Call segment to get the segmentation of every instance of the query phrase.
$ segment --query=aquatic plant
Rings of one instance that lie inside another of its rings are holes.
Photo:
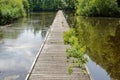
[[[85,55],[84,57],[86,51],[86,47],[85,46],[81,46],[79,42],[77,36],[76,38],[74,29],[70,28],[70,30],[65,32],[64,32],[63,36],[65,45],[66,44],[68,44],[72,47],[66,49],[66,52],[67,58],[69,61],[70,63],[72,60],[72,64],[69,66],[68,71],[69,75],[70,74],[74,71],[72,69],[77,66],[78,67],[82,69],[82,70],[86,69],[84,68],[84,64],[87,62],[87,58],[85,58]]]

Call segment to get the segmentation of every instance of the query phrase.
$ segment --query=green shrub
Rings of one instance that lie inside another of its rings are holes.
[[[21,17],[26,16],[26,14],[25,7],[27,10],[28,6],[27,8],[28,4],[27,0],[1,0],[0,3],[0,25],[3,24],[9,23],[9,22],[13,21],[13,20],[18,18]]]
[[[78,0],[77,10],[77,14],[79,15],[88,16],[120,16],[120,11],[116,0]]]
[[[31,11],[55,11],[61,9],[73,10],[74,9],[76,0],[29,0],[30,5],[31,9]]]
[[[69,38],[70,39],[74,34],[75,36],[75,32],[72,28],[68,31],[64,32],[63,36],[64,42],[65,44],[69,44],[70,42]]]
[[[83,65],[87,62],[87,58],[84,57],[86,51],[86,47],[85,46],[81,46],[79,42],[78,43],[78,39],[75,34],[75,30],[71,28],[70,30],[65,32],[63,36],[64,40],[65,45],[66,44],[68,44],[72,47],[66,49],[67,60],[68,58],[71,62],[71,57],[72,59],[72,63],[68,69],[69,74],[70,74],[73,72],[72,68],[73,70],[74,66],[77,66],[81,68],[82,69],[84,69],[84,66]]]

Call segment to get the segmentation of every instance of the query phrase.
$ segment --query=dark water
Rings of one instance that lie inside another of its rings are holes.
[[[51,25],[53,20],[55,16],[55,13],[53,12],[42,12],[40,13],[32,13],[30,17],[26,18],[23,18],[15,22],[15,23],[8,27],[0,27],[0,80],[24,80],[28,71],[30,68],[37,53],[46,35],[47,31],[48,30],[50,25]]]
[[[80,45],[85,46],[86,46],[86,52],[89,57],[89,60],[87,64],[90,71],[94,79],[95,80],[120,80],[120,18],[96,18],[92,17],[90,18],[77,16],[75,17],[69,17],[69,23],[75,28],[76,32],[76,34],[80,42]]]

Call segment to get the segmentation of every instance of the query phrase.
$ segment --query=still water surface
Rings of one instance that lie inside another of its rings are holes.
[[[86,46],[86,52],[89,58],[89,60],[87,64],[91,74],[92,74],[94,80],[120,80],[120,18],[104,18],[84,17],[77,16],[73,17],[69,17],[69,22],[74,28],[75,26],[76,34],[80,42],[80,45],[85,46]]]
[[[48,30],[50,25],[51,25],[53,20],[55,16],[55,13],[53,12],[42,12],[40,13],[33,13],[27,18],[23,18],[17,21],[13,24],[8,27],[0,27],[0,80],[24,80],[29,70],[36,55],[46,35],[47,31]]]

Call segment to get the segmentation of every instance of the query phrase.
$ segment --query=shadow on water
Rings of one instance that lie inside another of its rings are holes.
[[[40,13],[33,13],[27,18],[23,18],[10,25],[9,27],[1,26],[0,29],[0,80],[24,80],[27,74],[38,51],[45,37],[50,25],[51,25],[53,20],[55,16],[55,13],[53,12],[42,12]]]
[[[70,26],[71,24],[74,28],[75,26],[76,34],[80,42],[80,44],[87,47],[86,50],[87,54],[89,57],[88,67],[94,79],[95,80],[120,80],[120,63],[119,65],[120,59],[120,19],[118,18],[93,18],[95,17],[90,18],[82,17],[79,16],[75,17],[70,17],[69,20]]]

